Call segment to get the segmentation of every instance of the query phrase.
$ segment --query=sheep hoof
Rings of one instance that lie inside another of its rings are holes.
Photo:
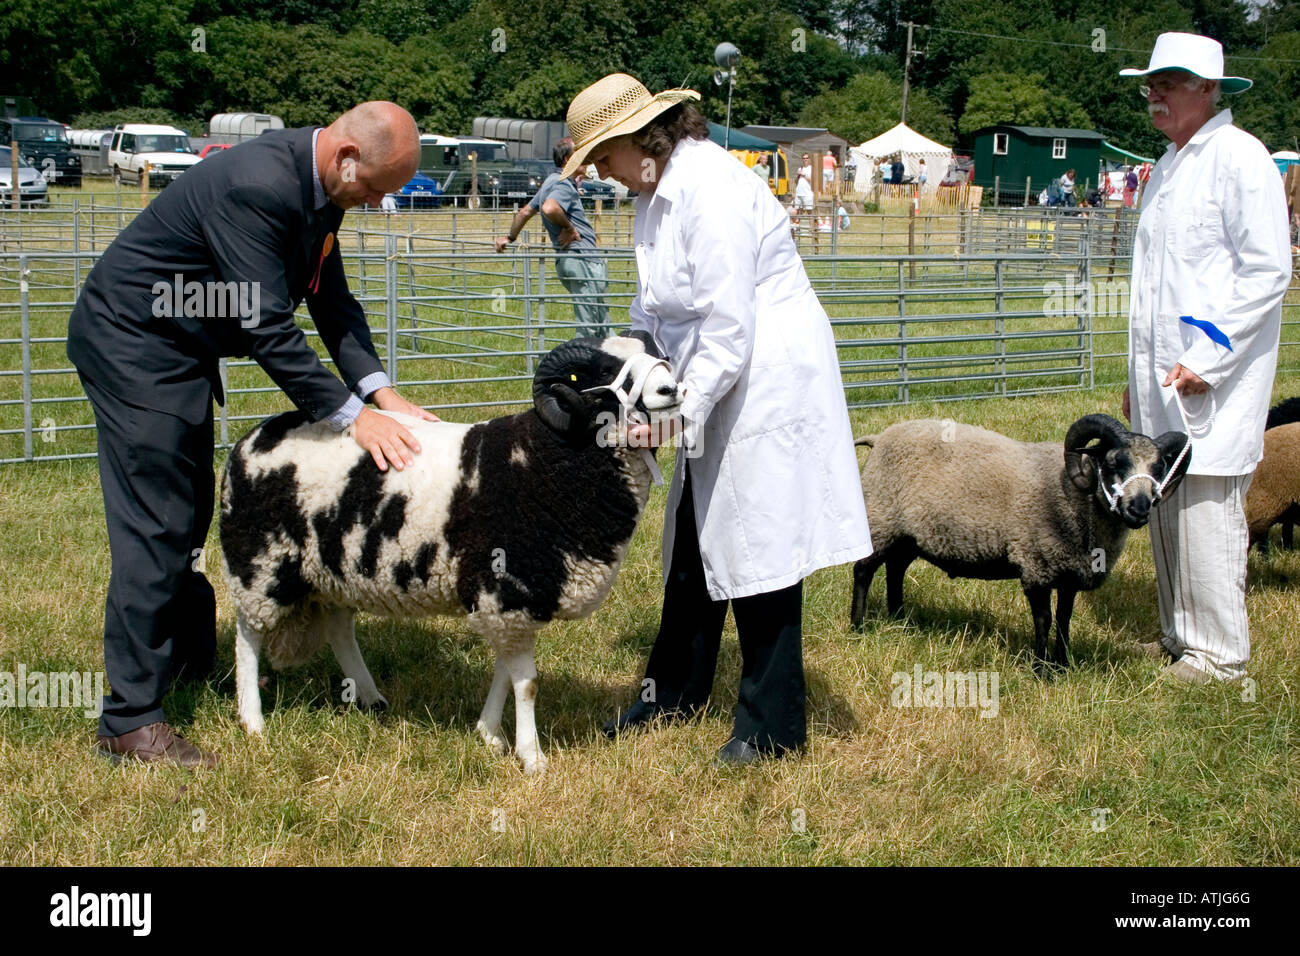
[[[374,700],[369,702],[360,702],[360,709],[372,713],[379,713],[386,712],[389,707],[388,701],[381,695]]]
[[[251,736],[262,737],[264,734],[265,727],[263,719],[259,716],[257,719],[241,718],[241,724],[246,733]]]
[[[510,750],[508,743],[499,733],[499,728],[491,729],[480,720],[477,724],[478,732],[490,751],[498,756],[505,757]]]
[[[529,776],[541,774],[547,769],[547,760],[540,752],[532,756],[524,755],[520,755],[524,773]]]

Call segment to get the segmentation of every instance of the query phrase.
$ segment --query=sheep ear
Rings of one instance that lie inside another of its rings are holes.
[[[1094,489],[1097,476],[1097,466],[1092,457],[1086,450],[1065,450],[1065,469],[1067,475],[1076,488],[1082,491],[1090,492]]]
[[[562,383],[553,383],[545,388],[536,398],[535,407],[545,423],[554,430],[566,433],[584,428],[590,420],[590,412],[580,395],[572,389]]]
[[[626,330],[620,333],[620,337],[627,337],[634,338],[642,343],[646,353],[657,359],[663,359],[664,357],[660,352],[657,347],[652,336],[647,332],[643,330]]]
[[[1153,439],[1161,455],[1167,474],[1177,460],[1184,447],[1190,440],[1189,435],[1176,431],[1169,431]],[[1172,477],[1168,481],[1162,494],[1166,498],[1176,489],[1185,476],[1190,466],[1193,449],[1188,448]]]

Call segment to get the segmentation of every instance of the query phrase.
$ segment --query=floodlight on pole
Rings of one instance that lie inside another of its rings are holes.
[[[724,138],[724,148],[729,149],[729,141],[731,102],[736,74],[736,65],[741,55],[739,49],[733,44],[726,41],[717,45],[714,52],[715,62],[720,69],[714,72],[714,83],[721,86],[724,82],[728,83],[728,90],[727,111]]]

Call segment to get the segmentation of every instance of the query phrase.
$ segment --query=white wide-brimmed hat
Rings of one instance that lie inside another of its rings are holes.
[[[671,107],[688,99],[700,99],[699,93],[688,89],[672,89],[652,95],[644,84],[628,74],[616,73],[605,77],[581,91],[572,101],[567,114],[569,133],[574,142],[574,151],[560,174],[566,178],[586,164],[586,157],[595,146],[611,138],[637,131]]]
[[[1186,71],[1204,79],[1220,81],[1222,92],[1229,94],[1242,92],[1254,85],[1249,78],[1224,75],[1224,58],[1222,45],[1212,38],[1188,33],[1168,32],[1158,36],[1147,69],[1127,68],[1120,71],[1120,76],[1145,76],[1159,71],[1174,69]]]

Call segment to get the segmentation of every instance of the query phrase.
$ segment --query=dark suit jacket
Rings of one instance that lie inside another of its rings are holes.
[[[319,211],[313,210],[312,128],[271,132],[205,159],[164,190],[114,240],[89,275],[70,317],[67,354],[82,375],[131,404],[174,414],[195,425],[206,418],[213,394],[222,402],[218,357],[250,355],[313,421],[329,416],[346,402],[356,381],[383,368],[375,352],[361,307],[348,290],[337,239],[322,262],[325,237],[336,231],[345,212],[330,201]],[[171,309],[178,274],[182,283],[257,283],[237,286],[245,305],[258,301],[258,315],[246,318],[204,296],[205,307]],[[294,309],[305,299],[322,339],[347,385],[325,368],[293,320]],[[319,267],[317,291],[308,289]]]

